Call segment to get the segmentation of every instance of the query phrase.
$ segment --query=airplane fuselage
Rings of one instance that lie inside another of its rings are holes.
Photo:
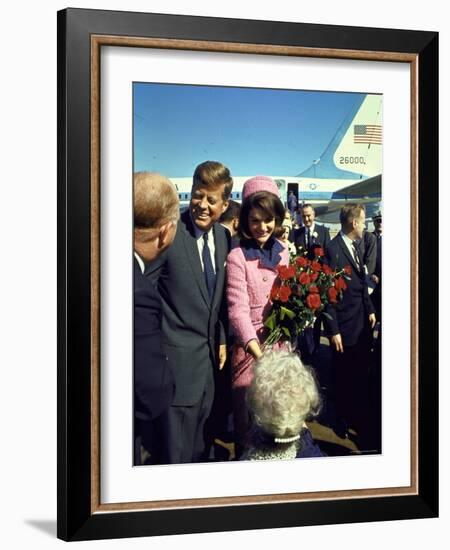
[[[350,200],[353,202],[368,203],[380,201],[380,193],[370,194],[362,194],[358,196],[353,195],[350,197],[345,193],[345,189],[352,185],[361,181],[360,179],[341,179],[337,180],[318,178],[305,178],[293,176],[272,176],[277,183],[280,193],[280,197],[284,205],[287,205],[287,200],[288,192],[291,188],[297,196],[299,204],[306,203],[311,204],[315,207],[325,206],[331,202],[344,204]],[[191,196],[192,178],[171,178],[177,189],[181,208],[185,207],[189,204]],[[230,198],[238,202],[242,202],[242,189],[245,181],[252,176],[239,177],[233,177],[234,183],[232,193]],[[340,189],[344,192],[339,193]]]

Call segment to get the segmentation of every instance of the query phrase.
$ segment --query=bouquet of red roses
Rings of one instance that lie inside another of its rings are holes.
[[[272,308],[268,317],[265,322],[265,326],[269,329],[269,334],[265,342],[265,346],[271,346],[280,340],[294,341],[307,327],[312,325],[319,313],[329,316],[323,309],[329,304],[335,304],[342,298],[342,294],[348,286],[345,281],[351,274],[351,266],[346,266],[340,271],[334,271],[324,261],[324,253],[322,247],[315,247],[310,260],[305,253],[291,258],[288,266],[281,266],[277,268],[278,276],[273,285],[271,293]]]

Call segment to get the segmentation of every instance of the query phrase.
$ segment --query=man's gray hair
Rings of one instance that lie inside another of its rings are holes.
[[[134,174],[134,227],[138,229],[157,229],[166,223],[171,221],[176,223],[179,217],[179,202],[177,190],[173,184],[167,177],[155,172],[138,172]]]
[[[275,351],[266,351],[256,363],[254,370],[254,377],[249,389],[247,397],[249,408],[252,414],[255,425],[274,437],[291,437],[299,434],[306,419],[317,414],[320,406],[320,399],[316,383],[313,375],[309,368],[304,365],[297,354],[290,351],[280,349]]]

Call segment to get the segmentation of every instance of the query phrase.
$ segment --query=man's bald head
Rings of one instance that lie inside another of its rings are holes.
[[[179,216],[179,201],[177,192],[175,187],[169,179],[159,173],[147,172],[138,172],[134,174],[134,228],[157,229],[169,221],[177,222]]]
[[[173,184],[162,174],[148,172],[139,172],[134,174],[134,249],[142,259],[148,262],[154,259],[171,244],[175,236],[177,222],[179,218],[179,201],[177,192]]]

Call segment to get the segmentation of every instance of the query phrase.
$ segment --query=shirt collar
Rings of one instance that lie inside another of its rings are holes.
[[[313,236],[315,229],[315,222],[314,222],[309,229],[311,237],[312,236]],[[307,227],[306,230],[308,229]]]
[[[145,269],[145,265],[143,261],[140,257],[135,251],[134,254],[134,255],[138,263],[142,273],[144,273]]]
[[[359,244],[360,240],[353,240],[350,238],[349,238],[341,229],[340,234],[348,248],[349,247],[351,250],[353,245],[355,242],[355,245]]]

